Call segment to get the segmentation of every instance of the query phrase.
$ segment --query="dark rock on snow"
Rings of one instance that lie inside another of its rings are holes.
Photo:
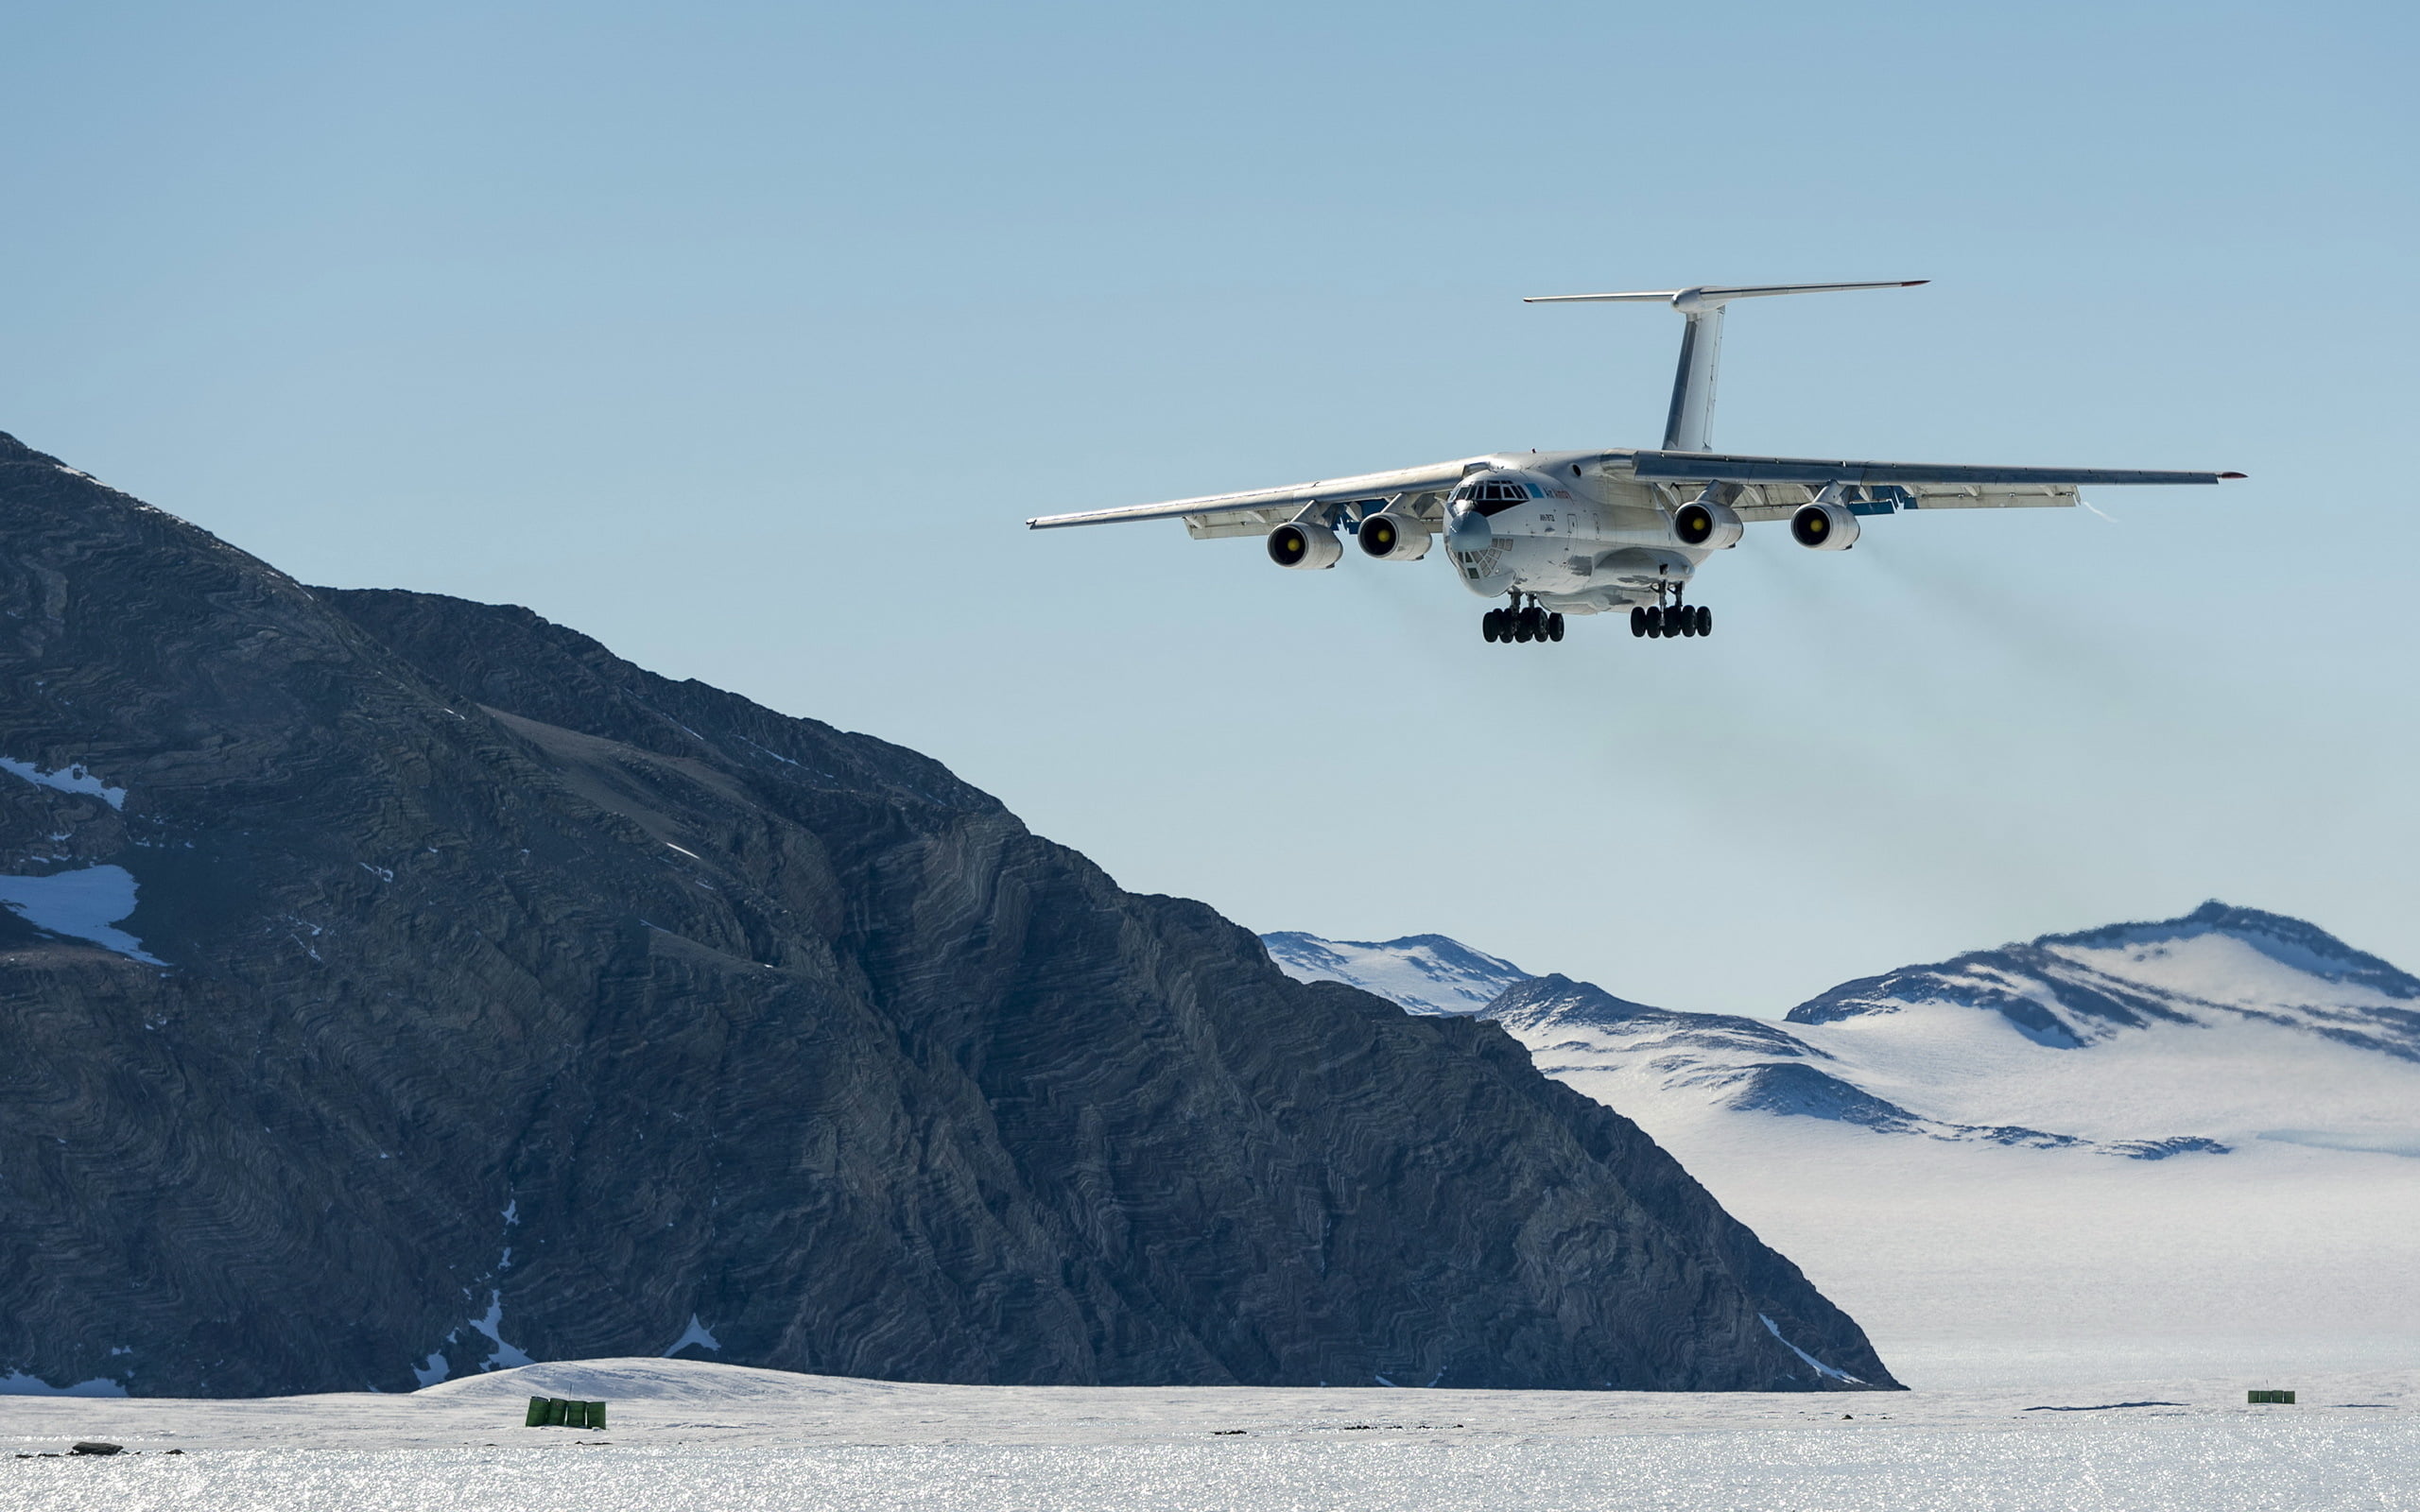
[[[1461,1386],[1792,1389],[1819,1384],[1795,1347],[1872,1384],[1893,1383],[1858,1328],[1625,1119],[1545,1078],[1495,1024],[1409,1015],[1361,991],[1283,977],[1253,936],[1195,902],[1130,894],[923,755],[644,671],[530,612],[406,593],[311,591],[206,534],[0,436],[0,1366],[62,1383],[107,1376],[144,1395],[388,1389],[521,1359],[650,1353],[709,1335],[725,1362],[889,1378],[998,1383],[1419,1383]]]
[[[1632,1040],[1650,1053],[1696,1057],[1710,1052],[1736,1054],[1772,1054],[1826,1059],[1831,1057],[1772,1022],[1740,1016],[1661,1009],[1617,997],[1594,985],[1549,972],[1511,986],[1484,1008],[1483,1016],[1533,1044],[1567,1031],[1607,1031]]]

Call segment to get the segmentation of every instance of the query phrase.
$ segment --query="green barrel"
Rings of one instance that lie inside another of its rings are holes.
[[[588,1402],[588,1426],[591,1430],[601,1431],[606,1430],[606,1402],[600,1400]]]
[[[567,1413],[570,1403],[562,1399],[549,1399],[547,1403],[548,1413],[546,1421],[548,1426],[565,1426],[567,1419]]]
[[[545,1425],[548,1419],[548,1403],[546,1398],[533,1397],[528,1400],[528,1403],[525,1425],[533,1427]]]

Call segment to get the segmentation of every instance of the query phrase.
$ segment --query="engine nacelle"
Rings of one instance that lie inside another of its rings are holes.
[[[1673,533],[1680,542],[1688,546],[1725,549],[1735,546],[1742,537],[1744,523],[1736,511],[1724,505],[1702,501],[1693,501],[1683,506],[1673,516]]]
[[[1340,541],[1333,530],[1316,524],[1289,523],[1279,525],[1270,532],[1266,543],[1269,556],[1279,566],[1292,569],[1312,570],[1332,568],[1341,557]]]
[[[1374,559],[1390,561],[1413,561],[1425,557],[1432,541],[1431,532],[1424,523],[1412,517],[1381,512],[1360,521],[1357,539],[1363,553]]]
[[[1816,550],[1845,550],[1854,545],[1860,534],[1858,517],[1843,506],[1826,503],[1811,503],[1795,511],[1790,521],[1790,534],[1800,545]]]

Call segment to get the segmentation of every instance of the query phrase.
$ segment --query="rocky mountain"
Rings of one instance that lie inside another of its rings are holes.
[[[1543,1076],[1501,1028],[1465,1017],[1413,1016],[1352,988],[1290,981],[1250,935],[1194,902],[1130,894],[925,756],[643,670],[526,610],[405,593],[313,591],[198,529],[0,437],[0,1380],[160,1395],[404,1388],[523,1360],[675,1352],[833,1374],[953,1382],[1343,1383],[1759,1390],[1893,1383],[1857,1327],[1628,1120]]]

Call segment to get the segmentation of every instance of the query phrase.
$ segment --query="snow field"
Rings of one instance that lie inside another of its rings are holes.
[[[2155,1077],[2126,1047],[2105,1063],[2072,1057],[2057,1087],[2033,1078],[2034,1106],[1990,1110],[2053,1127],[2134,1134],[2207,1133],[2234,1144],[2233,1153],[2135,1161],[2091,1150],[2046,1150],[1938,1141],[1829,1122],[1710,1108],[1696,1089],[1671,1088],[1638,1057],[1601,1061],[1557,1047],[1538,1051],[1543,1069],[1634,1118],[1726,1207],[1860,1323],[1895,1376],[1914,1387],[1973,1388],[2226,1371],[2351,1371],[2420,1363],[2420,1159],[2348,1148],[2360,1130],[2420,1123],[2420,1067],[2250,1026],[2241,1032],[2171,1031],[2269,1055],[2221,1055],[2215,1042],[2183,1078],[2210,1109],[2188,1124],[2175,1080]],[[2331,1147],[2262,1136],[2297,1108],[2325,1131]],[[2051,1102],[2066,1103],[2069,1118],[2041,1117]]]
[[[2256,1382],[2299,1388],[2297,1407],[2246,1407],[2241,1380],[2128,1382],[2082,1393],[1651,1394],[1279,1389],[964,1387],[838,1380],[692,1362],[608,1361],[533,1365],[389,1398],[369,1394],[261,1400],[0,1400],[0,1503],[12,1508],[277,1512],[323,1507],[492,1512],[914,1508],[942,1512],[1278,1512],[1434,1508],[1861,1511],[1951,1509],[2236,1512],[2404,1507],[2420,1502],[2420,1371]],[[601,1397],[613,1402],[614,1431],[600,1435],[518,1427],[527,1395]],[[100,1436],[137,1452],[104,1459],[13,1457]]]
[[[1722,1512],[1747,1507],[1822,1512],[2305,1512],[2407,1507],[2420,1492],[2420,1427],[2411,1423],[2337,1426],[2313,1420],[2081,1433],[1772,1433],[1446,1445],[1219,1441],[1181,1446],[911,1445],[804,1450],[577,1447],[562,1450],[243,1451],[169,1458],[16,1461],[0,1472],[0,1494],[28,1512],[263,1512],[343,1507],[362,1512],[519,1512],[577,1507],[585,1512],[852,1512],[878,1508],[981,1512],[1391,1512],[1411,1507],[1559,1512],[1616,1508]]]

